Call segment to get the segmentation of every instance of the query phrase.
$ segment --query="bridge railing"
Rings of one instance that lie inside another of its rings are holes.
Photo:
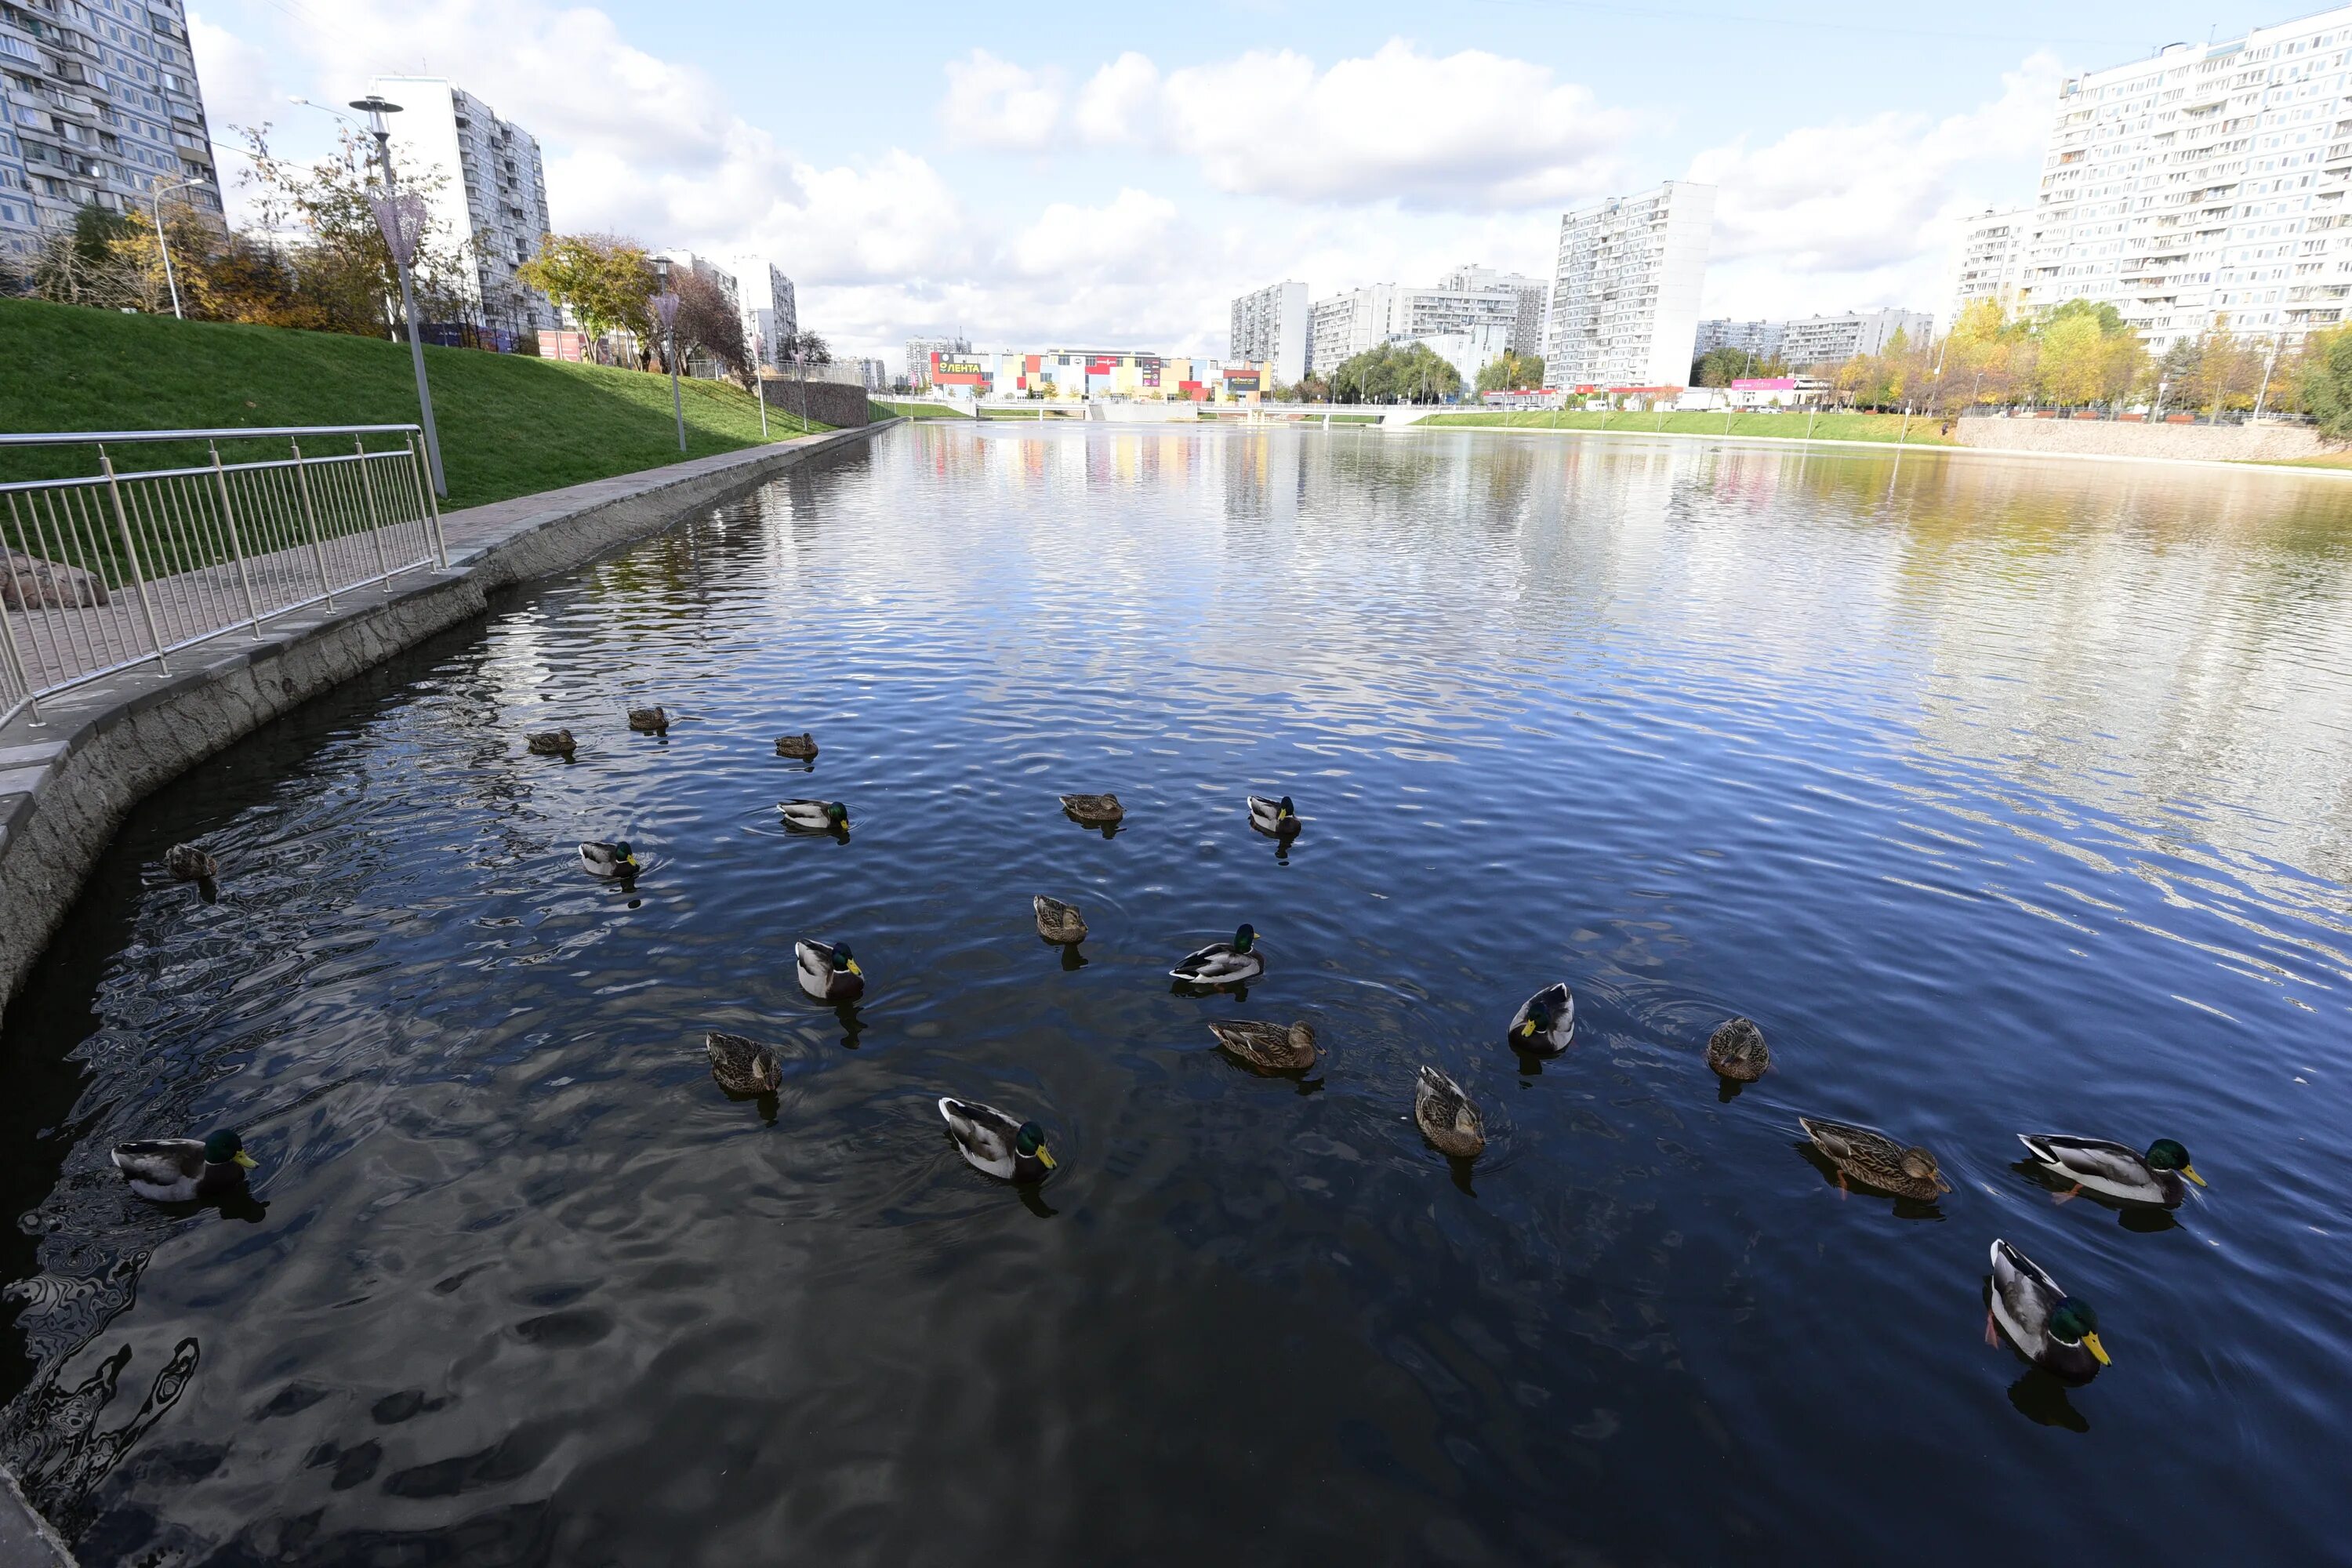
[[[0,723],[28,708],[38,724],[42,698],[148,662],[168,673],[173,654],[233,632],[260,637],[268,620],[421,567],[446,564],[446,542],[414,425],[0,435],[0,465],[95,470],[0,483]],[[150,461],[126,468],[116,458],[125,447]],[[221,447],[249,454],[257,443],[260,454],[225,462]],[[64,448],[63,458],[26,451]]]

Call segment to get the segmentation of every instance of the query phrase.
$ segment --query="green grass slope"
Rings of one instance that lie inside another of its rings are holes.
[[[419,417],[407,346],[384,340],[119,313],[21,300],[0,300],[0,433],[412,423]],[[667,376],[467,350],[425,349],[452,508],[477,504],[680,461]],[[751,395],[733,384],[682,381],[689,458],[739,449],[760,443],[760,413]],[[0,452],[0,479],[89,474],[95,463],[87,449]],[[204,461],[202,447],[118,452],[121,467]],[[771,438],[800,434],[800,421],[772,406]],[[222,448],[225,459],[285,455],[256,446]]]

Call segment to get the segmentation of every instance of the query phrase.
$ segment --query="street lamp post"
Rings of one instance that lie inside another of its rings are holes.
[[[438,443],[411,278],[412,263],[426,226],[427,213],[424,199],[414,192],[400,192],[390,151],[387,115],[403,109],[375,94],[350,104],[368,116],[369,130],[376,141],[385,187],[383,194],[369,199],[395,265],[400,287],[430,473],[436,496],[446,497],[449,493]]]
[[[759,405],[763,444],[770,439],[765,407],[763,371],[766,354],[766,341],[763,334],[755,332],[752,341],[754,363],[753,367],[754,394]]]
[[[656,263],[657,277],[663,290],[653,302],[658,321],[665,333],[666,354],[672,388],[678,448],[682,455],[688,450],[677,372],[675,325],[681,301],[679,297],[670,286],[671,261],[660,258]]]
[[[175,318],[184,320],[167,241],[160,213],[161,196],[169,192],[202,184],[202,180],[189,179],[169,184],[160,184],[151,189],[151,204],[159,248],[162,254],[170,295]]]

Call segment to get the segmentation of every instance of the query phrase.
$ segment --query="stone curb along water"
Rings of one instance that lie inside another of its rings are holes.
[[[607,551],[650,534],[811,458],[866,437],[897,420],[677,464],[446,515],[450,567],[404,575],[389,584],[339,594],[333,611],[320,605],[268,620],[261,639],[234,631],[172,656],[168,675],[150,664],[45,700],[41,725],[24,713],[0,728],[0,1009],[14,998],[132,805],[174,776],[311,698],[455,625],[485,614],[497,592],[576,568]],[[0,1568],[73,1568],[71,1552],[25,1500],[13,1476],[0,1467]]]
[[[446,514],[451,566],[402,575],[388,584],[337,594],[333,611],[319,605],[267,620],[262,638],[234,631],[170,656],[170,674],[147,664],[44,700],[38,726],[24,712],[0,729],[0,1007],[14,998],[132,805],[188,768],[311,698],[443,630],[485,613],[497,592],[574,568],[618,545],[641,538],[800,463],[887,427],[881,422]]]

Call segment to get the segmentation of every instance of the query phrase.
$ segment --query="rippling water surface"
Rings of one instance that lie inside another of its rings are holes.
[[[904,428],[497,611],[240,744],[140,808],[6,1027],[1,1258],[16,1327],[0,1449],[93,1563],[1476,1563],[1921,1561],[2343,1561],[2351,1346],[2346,1018],[2352,931],[2352,491],[2318,480],[1945,458],[1470,437]],[[2171,1218],[2059,1202],[2017,1167],[2019,1130],[2184,1141],[2213,1186]],[[1984,1342],[1980,1280],[2001,1235],[2097,1307],[2115,1367],[2072,1392]],[[253,1205],[182,1215],[128,1199],[105,1162],[118,1139],[234,1125],[259,1157]],[[1933,1207],[1844,1194],[1800,1147],[1799,1113],[1870,1121],[1936,1149],[1958,1190]],[[952,1091],[1045,1121],[1063,1168],[1027,1197],[961,1165],[932,1107]],[[1405,1119],[1418,1063],[1441,1063],[1486,1104],[1493,1147],[1474,1168],[1449,1167]],[[1311,1018],[1330,1055],[1305,1082],[1254,1077],[1215,1053],[1205,1023]],[[1169,963],[1251,920],[1270,965],[1244,997],[1172,994]],[[776,1042],[788,1075],[772,1116],[715,1088],[699,1041],[714,1026]],[[1580,1000],[1575,1048],[1527,1071],[1501,1040],[1515,1005],[1557,977]],[[852,940],[872,989],[841,1013],[800,996],[793,940]],[[1734,1012],[1761,1021],[1776,1070],[1733,1095],[1701,1063],[1706,1033]],[[649,866],[632,892],[580,875],[574,842],[625,835]],[[850,804],[848,841],[784,836],[773,802],[813,793]],[[1031,929],[1033,892],[1076,900],[1095,934],[1071,963]],[[163,878],[162,849],[199,837],[227,868],[215,903]],[[1286,855],[1245,824],[1245,792],[1294,795],[1307,826]],[[1112,837],[1065,820],[1055,795],[1107,789],[1129,810]],[[658,700],[677,717],[667,740],[627,733],[624,708]],[[773,736],[809,727],[824,749],[812,772],[772,755]],[[524,731],[565,724],[575,763],[524,755]]]

